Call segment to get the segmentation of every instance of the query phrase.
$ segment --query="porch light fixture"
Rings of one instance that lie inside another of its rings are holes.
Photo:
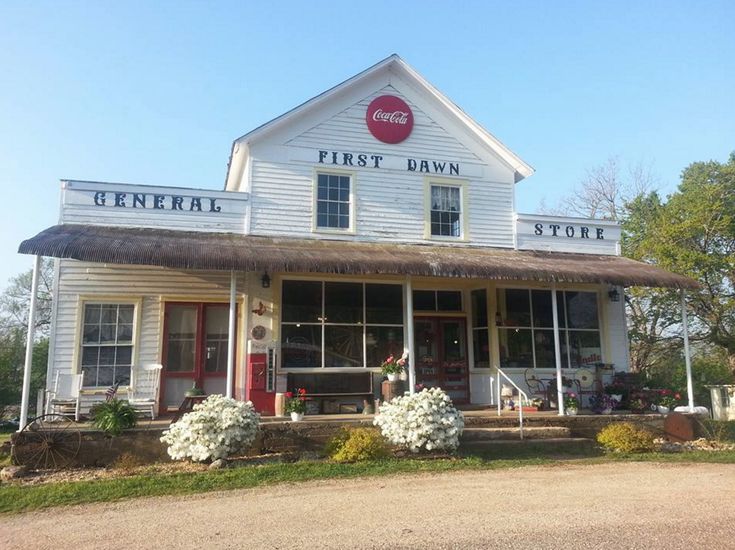
[[[269,288],[270,286],[271,280],[267,272],[264,272],[264,273],[261,279],[262,288]]]
[[[618,302],[620,301],[620,297],[619,293],[617,289],[613,289],[608,292],[608,296],[611,302]]]

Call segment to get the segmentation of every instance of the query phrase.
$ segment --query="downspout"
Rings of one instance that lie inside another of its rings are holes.
[[[416,381],[415,368],[414,332],[413,311],[413,304],[412,281],[410,276],[406,277],[406,311],[408,360],[408,370],[409,392],[412,396],[415,392]]]

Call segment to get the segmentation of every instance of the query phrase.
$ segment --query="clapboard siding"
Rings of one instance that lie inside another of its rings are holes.
[[[504,247],[513,247],[513,200],[514,186],[512,172],[498,161],[497,165],[489,166],[486,160],[481,159],[393,87],[387,86],[360,100],[345,110],[282,144],[286,151],[271,146],[255,147],[251,150],[250,184],[251,210],[250,233],[258,235],[321,236],[313,231],[313,193],[315,169],[346,169],[344,167],[318,164],[315,155],[309,162],[302,151],[316,152],[324,150],[382,155],[394,158],[435,159],[447,162],[459,162],[462,166],[461,176],[456,181],[466,182],[468,217],[468,244]],[[346,167],[353,174],[356,197],[355,235],[329,235],[330,238],[396,242],[425,242],[425,199],[427,174],[388,167],[374,168]],[[405,142],[391,145],[378,142],[368,132],[364,118],[367,107],[371,100],[384,93],[403,97],[412,108],[415,122],[411,136]]]
[[[613,363],[616,370],[628,371],[629,367],[629,345],[627,331],[627,325],[624,298],[624,288],[618,287],[617,289],[621,298],[619,302],[607,302],[606,310],[608,331],[607,334],[609,347],[607,361]]]
[[[136,356],[138,365],[160,362],[162,321],[161,314],[163,300],[202,300],[229,301],[230,272],[179,271],[162,268],[141,266],[111,266],[63,259],[59,263],[60,276],[57,300],[57,317],[52,336],[55,342],[52,371],[72,372],[76,370],[74,362],[78,328],[82,321],[80,303],[83,299],[126,300],[139,300],[141,305],[138,317]],[[238,277],[238,292],[244,292],[245,276]]]

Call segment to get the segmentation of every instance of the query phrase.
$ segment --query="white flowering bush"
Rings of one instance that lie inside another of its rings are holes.
[[[440,450],[455,450],[459,445],[459,438],[464,428],[464,419],[462,413],[456,409],[448,395],[439,388],[424,389],[412,395],[406,394],[381,405],[379,412],[374,419],[374,425],[380,427],[383,436],[392,444],[406,448],[412,452]]]
[[[168,445],[167,451],[172,459],[179,460],[187,458],[199,462],[223,458],[252,444],[259,430],[259,415],[255,410],[251,402],[244,402],[218,395],[211,395],[203,402],[194,406],[192,412],[186,414],[164,431],[160,440]]]

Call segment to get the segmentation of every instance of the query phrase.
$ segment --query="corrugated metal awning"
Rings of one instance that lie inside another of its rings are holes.
[[[181,269],[332,273],[337,274],[381,274],[472,278],[502,280],[584,283],[600,283],[613,285],[688,288],[698,288],[698,283],[692,279],[623,257],[600,255],[523,251],[450,245],[393,244],[319,239],[276,238],[224,233],[187,232],[150,228],[137,228],[66,224],[51,227],[20,244],[19,253],[104,263],[160,266]]]

